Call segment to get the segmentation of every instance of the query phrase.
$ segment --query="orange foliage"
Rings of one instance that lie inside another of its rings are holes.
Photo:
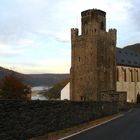
[[[0,84],[0,98],[5,99],[17,99],[26,100],[30,100],[31,96],[31,87],[23,83],[23,82],[16,78],[14,74],[10,74],[6,76],[2,79],[2,80]]]

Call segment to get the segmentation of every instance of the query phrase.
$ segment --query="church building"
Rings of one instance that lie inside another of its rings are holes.
[[[127,101],[130,102],[136,102],[137,100],[137,95],[140,94],[140,53],[130,50],[128,46],[127,50],[126,48],[123,49],[117,48],[116,52],[117,56],[117,73],[116,77],[117,88],[116,86],[117,91],[126,91],[127,93]]]
[[[71,45],[72,49],[71,56],[70,82],[70,86],[67,84],[67,90],[69,88],[69,100],[78,101],[90,101],[88,100],[96,101],[106,100],[114,100],[122,93],[126,93],[126,97],[128,102],[136,102],[137,96],[140,92],[140,53],[135,52],[128,49],[124,49],[116,48],[117,33],[116,29],[110,29],[106,32],[106,12],[96,9],[89,9],[81,13],[81,35],[79,35],[79,31],[76,27],[71,29]],[[64,91],[63,94],[64,96]]]

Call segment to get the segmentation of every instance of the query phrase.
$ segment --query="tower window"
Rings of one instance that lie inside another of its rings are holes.
[[[86,97],[84,96],[82,96],[80,97],[81,101],[86,101]]]
[[[117,81],[119,81],[119,68],[117,68]]]
[[[81,101],[83,101],[83,96],[79,97],[81,98]]]
[[[80,61],[80,56],[79,58],[79,63]]]
[[[102,20],[101,25],[101,30],[104,30],[104,22]]]

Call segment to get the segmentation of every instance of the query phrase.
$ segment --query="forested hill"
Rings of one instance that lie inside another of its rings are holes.
[[[123,48],[124,49],[134,51],[140,53],[140,43],[138,43],[136,44],[130,45]]]
[[[16,77],[20,79],[24,82],[31,85],[32,86],[51,86],[64,79],[67,79],[69,76],[69,74],[24,74],[13,71],[2,67],[0,67],[0,79],[1,79],[5,76],[11,73],[14,73]]]
[[[24,82],[31,85],[32,86],[51,86],[59,82],[60,81],[64,80],[68,78],[69,78],[69,74],[24,74],[13,71],[10,70],[2,67],[0,67],[0,79],[1,79],[6,75],[12,72],[16,75],[16,77],[20,79]],[[138,52],[140,53],[140,43],[135,44],[131,45],[130,45],[123,48],[124,49],[133,51]]]
[[[30,80],[30,84],[36,86],[40,85],[43,86],[44,84],[44,86],[48,85],[46,86],[51,86],[57,83],[62,80],[69,78],[69,74],[30,74],[25,76],[31,77],[29,78]]]

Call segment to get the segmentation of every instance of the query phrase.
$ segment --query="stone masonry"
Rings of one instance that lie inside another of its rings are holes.
[[[92,9],[84,11],[81,14],[81,35],[79,35],[79,30],[76,28],[72,28],[71,31],[71,43],[72,49],[71,68],[70,72],[71,76],[70,87],[70,99],[76,101],[85,100],[100,101],[102,97],[101,96],[102,92],[104,93],[109,91],[110,92],[115,94],[116,88],[116,29],[110,29],[107,33],[106,28],[106,13],[103,11],[96,9]]]
[[[118,112],[118,108],[116,103],[102,102],[83,102],[53,101],[22,101],[14,100],[16,101],[8,100],[0,100],[0,140],[29,140],[29,139],[34,137],[43,135],[47,133],[56,131],[75,126],[88,121],[94,120],[101,117],[113,114]]]

